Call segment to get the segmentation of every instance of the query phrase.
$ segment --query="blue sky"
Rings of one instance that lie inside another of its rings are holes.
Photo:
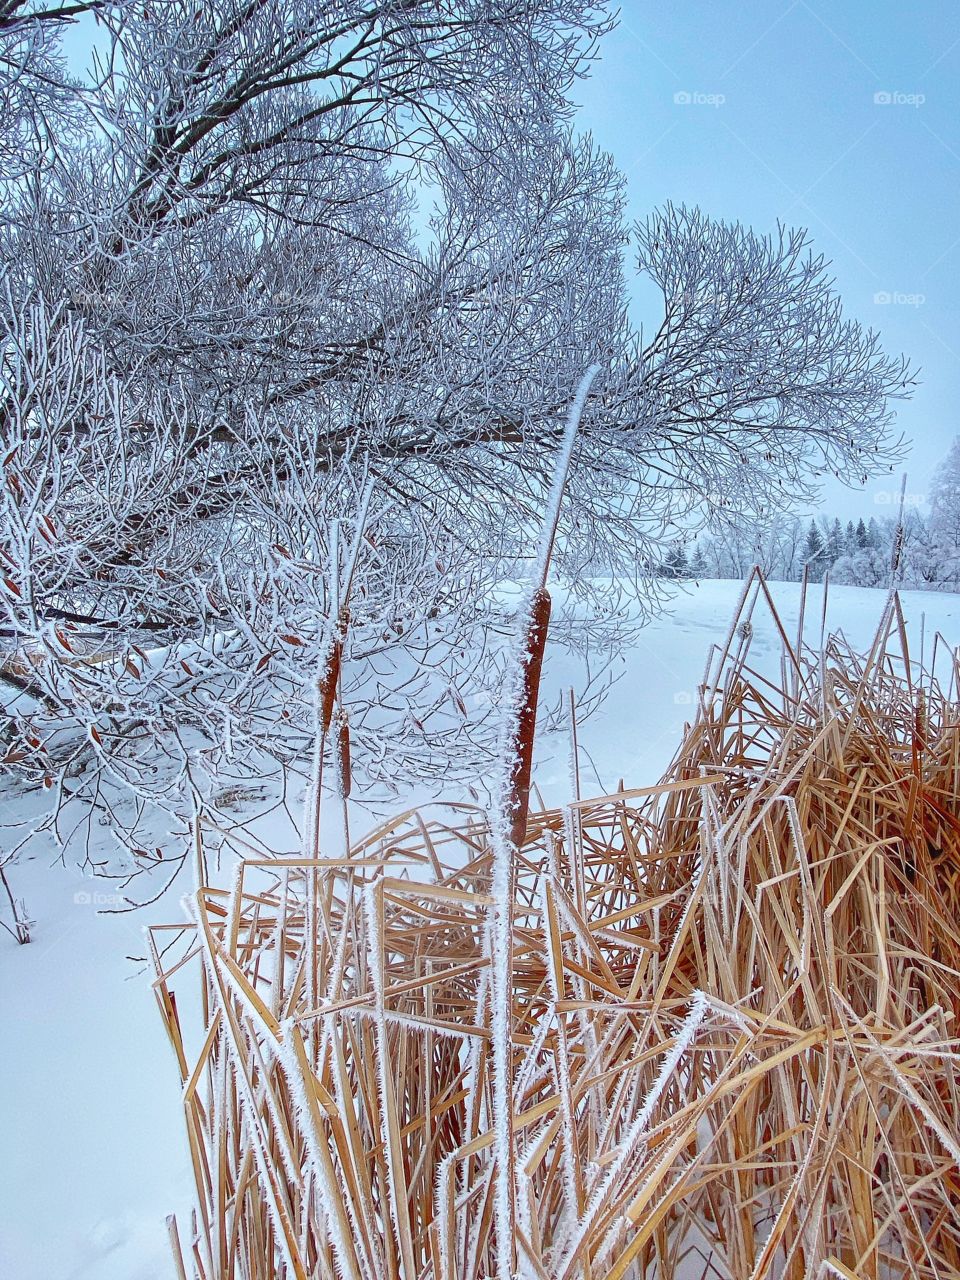
[[[887,351],[906,353],[920,369],[921,386],[898,413],[899,428],[913,443],[907,466],[909,492],[925,493],[935,468],[960,428],[960,57],[960,4],[937,0],[684,0],[679,3],[626,0],[618,29],[604,40],[592,80],[580,88],[580,123],[613,155],[628,181],[630,217],[637,220],[666,199],[700,205],[710,216],[747,223],[759,231],[774,230],[777,220],[809,228],[817,250],[828,256],[848,313],[880,331]],[[834,484],[824,492],[825,506],[845,514],[889,514],[889,482],[878,481],[855,493]],[[637,287],[634,312],[648,325],[658,320],[654,292]]]

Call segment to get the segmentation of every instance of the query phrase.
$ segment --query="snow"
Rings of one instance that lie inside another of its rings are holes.
[[[191,1182],[176,1065],[157,1012],[146,965],[125,958],[145,955],[143,924],[182,919],[179,897],[191,886],[181,878],[156,905],[136,914],[98,915],[97,895],[110,895],[111,886],[50,865],[54,854],[37,855],[9,870],[11,884],[36,921],[31,945],[19,948],[6,933],[0,934],[0,1134],[0,1275],[25,1280],[173,1280],[164,1216],[176,1211],[183,1227],[188,1222]],[[657,780],[695,709],[709,648],[727,635],[742,584],[731,581],[704,581],[676,600],[671,613],[654,621],[622,662],[622,677],[596,716],[579,723],[581,787],[584,797],[614,788],[622,776],[629,786]],[[888,596],[882,590],[831,587],[827,627],[841,627],[853,645],[869,643]],[[911,641],[918,646],[923,614],[927,646],[938,629],[954,644],[960,630],[960,595],[910,592],[901,596]],[[542,735],[534,777],[548,803],[563,803],[570,795],[570,751],[566,732]],[[754,615],[753,655],[761,669],[777,674],[780,642],[762,605]],[[575,661],[548,657],[544,688],[548,696],[577,681]],[[799,586],[775,583],[771,587],[789,634],[799,612]],[[807,607],[807,639],[819,642],[819,587]],[[362,831],[366,818],[357,813],[353,827]]]
[[[0,944],[0,1143],[0,1275],[21,1280],[163,1280],[172,1275],[164,1217],[170,1211],[189,1214],[191,1181],[177,1068],[156,1008],[146,964],[132,964],[125,956],[146,954],[141,915],[100,915],[97,907],[110,905],[111,887],[37,858],[12,869],[9,874],[36,921],[29,946],[17,946],[5,933]],[[182,883],[151,909],[151,919],[179,920]]]

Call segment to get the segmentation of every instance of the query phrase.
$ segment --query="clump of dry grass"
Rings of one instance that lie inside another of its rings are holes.
[[[696,719],[662,783],[532,814],[516,858],[512,948],[512,1242],[516,1273],[541,1280],[700,1277],[960,1277],[960,710],[931,679],[912,673],[895,600],[874,650],[859,658],[834,639],[812,655],[783,638],[783,679],[768,683],[749,668],[749,627],[738,627],[703,689]],[[230,892],[204,885],[195,896],[195,926],[154,930],[158,998],[180,1066],[199,1206],[178,1265],[204,1280],[349,1277],[353,1280],[470,1280],[497,1275],[491,1007],[491,841],[483,814],[461,807],[444,823],[410,813],[374,831],[341,859],[247,857]],[[173,988],[187,953],[201,956],[205,1033],[189,1055]],[[315,965],[317,1000],[306,999]]]

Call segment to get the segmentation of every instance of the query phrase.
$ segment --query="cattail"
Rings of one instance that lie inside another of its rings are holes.
[[[535,733],[537,701],[551,608],[551,602],[546,583],[559,523],[562,499],[581,417],[591,385],[599,372],[599,365],[592,365],[581,380],[570,408],[545,513],[536,560],[539,584],[532,597],[522,648],[523,675],[516,706],[512,710],[515,715],[512,739],[509,743],[510,776],[507,814],[510,820],[510,840],[516,848],[525,839]]]
[[[902,521],[897,525],[893,541],[891,560],[891,571],[895,576],[899,570],[905,535]]]
[[[329,730],[332,720],[342,662],[343,647],[349,624],[350,612],[348,606],[343,606],[340,610],[325,669],[320,680],[320,731],[325,735]]]
[[[349,797],[351,790],[350,738],[348,717],[345,711],[341,709],[338,714],[338,721],[337,744],[340,793],[343,798]]]
[[[515,738],[513,743],[510,783],[509,815],[511,820],[510,837],[513,844],[518,847],[525,839],[531,779],[538,695],[551,609],[551,599],[548,591],[542,587],[536,590],[532,599],[524,645],[523,680],[517,711]]]
[[[904,510],[907,477],[905,473],[902,478],[900,493],[897,523],[893,540],[891,559],[891,585],[895,585],[898,577],[905,537]]]
[[[927,745],[927,735],[928,721],[926,697],[922,688],[917,694],[914,717],[914,740],[915,748],[921,751],[925,750]]]

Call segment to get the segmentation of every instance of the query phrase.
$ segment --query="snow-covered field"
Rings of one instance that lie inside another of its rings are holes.
[[[174,1273],[167,1253],[165,1214],[189,1206],[190,1179],[175,1066],[155,1006],[146,964],[127,957],[144,955],[143,923],[180,919],[179,896],[191,887],[185,880],[140,915],[98,916],[97,903],[108,888],[62,868],[49,868],[52,854],[14,868],[14,886],[36,921],[31,945],[18,948],[7,934],[0,937],[0,1021],[4,1038],[0,1061],[0,1276],[27,1280],[168,1280]],[[581,727],[583,788],[586,793],[655,780],[673,754],[704,669],[709,646],[726,634],[740,590],[738,583],[714,581],[691,587],[623,659],[623,675],[598,714]],[[886,597],[884,592],[842,587],[831,589],[827,624],[861,647],[871,640]],[[927,636],[939,629],[951,646],[960,640],[960,595],[908,592],[902,597],[912,643],[919,642],[922,615]],[[536,779],[549,803],[564,800],[569,766],[565,740],[549,735],[541,741]],[[780,647],[765,609],[755,614],[754,658],[774,671]],[[800,590],[795,584],[772,584],[785,623],[796,626]],[[808,638],[819,636],[818,587],[808,604]],[[558,662],[549,679],[559,686],[576,676],[571,665]]]

